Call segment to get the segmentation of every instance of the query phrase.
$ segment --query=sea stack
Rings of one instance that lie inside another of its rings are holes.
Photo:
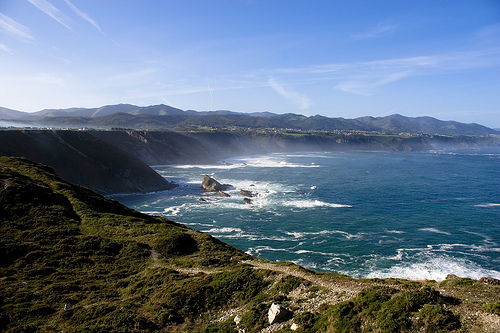
[[[222,192],[228,189],[231,185],[227,184],[221,184],[216,180],[207,175],[204,175],[201,187],[204,191],[209,192]]]

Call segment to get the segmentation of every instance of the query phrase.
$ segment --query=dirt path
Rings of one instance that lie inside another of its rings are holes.
[[[332,277],[316,275],[300,269],[294,266],[283,266],[270,262],[263,262],[255,260],[250,261],[245,261],[244,263],[251,265],[257,268],[269,270],[299,277],[311,282],[312,283],[329,289],[338,292],[348,292],[357,294],[360,291],[369,287],[369,284],[357,282],[348,278],[344,279],[333,279]]]

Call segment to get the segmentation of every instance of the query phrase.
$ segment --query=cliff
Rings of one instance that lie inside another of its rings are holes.
[[[149,192],[169,189],[175,186],[164,179],[148,166],[154,165],[183,164],[208,164],[235,156],[272,153],[312,151],[385,151],[400,152],[425,151],[436,148],[461,148],[499,144],[499,138],[495,136],[477,137],[462,137],[415,135],[393,135],[346,132],[310,132],[287,130],[271,130],[227,129],[223,130],[191,131],[187,132],[116,130],[111,131],[41,130],[0,130],[0,156],[18,156],[49,165],[62,178],[87,187],[102,194],[141,192]]]
[[[235,332],[243,328],[246,332],[290,332],[292,325],[299,332],[351,332],[366,331],[389,332],[498,332],[500,328],[500,281],[492,279],[478,281],[451,276],[443,282],[388,279],[357,280],[333,273],[316,273],[290,263],[272,263],[252,257],[210,236],[161,217],[145,215],[57,177],[51,168],[20,158],[0,157],[0,327],[0,331],[16,332],[39,331],[94,332]],[[268,315],[273,302],[290,311],[279,321],[271,324]]]
[[[167,181],[142,161],[130,154],[125,152],[118,147],[103,140],[89,132],[73,131],[50,131],[46,130],[40,131],[29,131],[13,130],[11,131],[0,131],[0,156],[11,156],[24,157],[50,166],[61,177],[67,180],[87,187],[101,194],[147,192],[170,189],[176,186]]]

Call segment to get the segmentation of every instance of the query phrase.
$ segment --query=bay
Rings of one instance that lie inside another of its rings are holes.
[[[234,158],[214,165],[196,165],[156,166],[155,170],[168,179],[181,185],[174,190],[145,194],[137,194],[113,197],[126,205],[146,213],[161,215],[212,235],[252,255],[274,261],[288,260],[314,270],[339,272],[354,277],[398,277],[417,280],[422,279],[442,280],[449,274],[477,279],[484,276],[500,278],[500,148],[482,148],[476,149],[435,151],[423,153],[353,152],[319,152],[288,154],[275,154]],[[201,180],[205,174],[233,186],[227,192],[232,196],[224,198],[212,193],[202,193]],[[257,195],[251,198],[253,204],[244,204],[240,189],[251,191]]]

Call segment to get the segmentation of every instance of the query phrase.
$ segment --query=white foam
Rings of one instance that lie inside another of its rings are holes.
[[[228,233],[237,232],[241,233],[242,231],[242,229],[238,228],[225,227],[221,228],[213,228],[209,230],[204,231],[204,232],[211,233]]]
[[[243,161],[244,164],[250,167],[278,168],[316,168],[321,166],[313,163],[309,164],[298,164],[290,162],[285,161],[281,156],[275,155],[266,155],[264,156],[258,156],[245,158]]]
[[[226,164],[222,163],[220,164],[199,164],[201,165],[195,164],[191,165],[187,164],[183,164],[161,165],[156,165],[151,167],[154,168],[164,168],[185,169],[204,169],[202,170],[211,169],[216,169],[227,170],[245,167],[247,165],[244,163],[230,163]]]
[[[317,254],[325,256],[333,256],[336,254],[331,253],[327,253],[315,251],[309,250],[298,250],[293,253],[298,254]]]
[[[388,233],[393,234],[402,234],[406,233],[404,231],[394,230],[384,230]]]
[[[482,207],[486,208],[493,207],[499,207],[500,205],[499,203],[486,203],[482,204],[478,204],[474,206],[477,207]]]
[[[282,252],[288,252],[288,250],[287,249],[277,248],[273,248],[269,246],[256,246],[258,247],[250,248],[248,249],[247,254],[254,255],[255,252],[257,254],[263,251]]]
[[[353,207],[350,205],[331,203],[329,203],[318,200],[292,200],[284,203],[283,205],[286,206],[294,207],[299,208],[310,208],[321,207],[342,208],[346,208]]]
[[[436,228],[421,228],[417,230],[431,232],[441,234],[447,235],[451,235],[451,233],[444,231],[442,231]]]
[[[448,274],[453,274],[460,277],[467,277],[475,279],[478,279],[485,276],[496,278],[500,278],[500,272],[498,271],[484,269],[478,266],[474,263],[463,260],[455,260],[445,257],[440,257],[422,262],[408,264],[410,263],[402,263],[394,266],[388,269],[370,272],[366,277],[371,278],[400,278],[412,280],[432,280],[441,281],[445,279]]]
[[[316,235],[335,234],[339,234],[343,236],[348,239],[358,239],[363,237],[363,233],[353,234],[338,230],[321,230],[323,231],[313,232],[287,232],[285,231],[284,233],[298,239],[303,238],[307,236]]]
[[[183,205],[170,207],[164,209],[163,213],[166,215],[171,216],[176,216],[180,213],[181,209],[185,208],[188,205],[186,204],[181,204]]]

